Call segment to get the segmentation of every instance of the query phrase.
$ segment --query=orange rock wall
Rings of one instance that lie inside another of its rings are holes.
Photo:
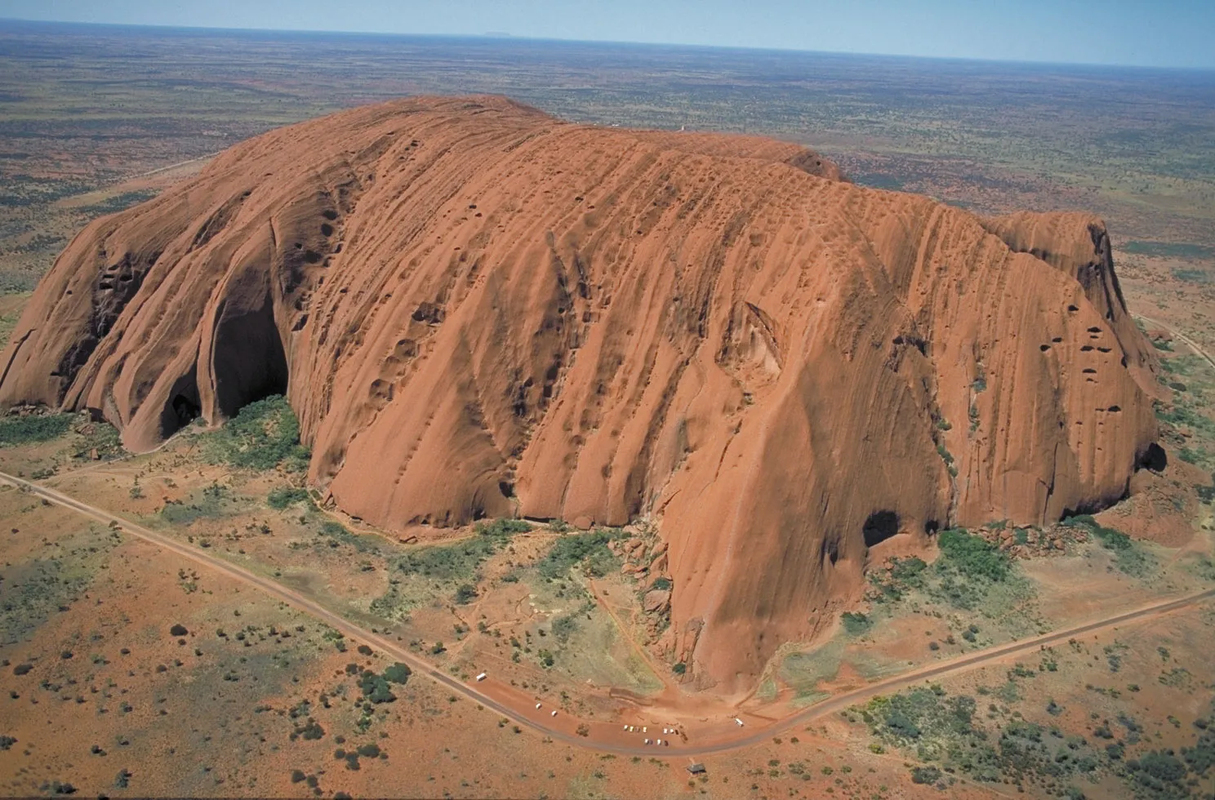
[[[780,643],[809,635],[859,589],[868,541],[997,519],[1036,524],[1119,499],[1156,431],[1149,396],[1156,364],[1124,308],[1102,222],[1080,214],[1022,215],[988,221],[924,197],[862,188],[843,181],[834,165],[795,145],[754,138],[630,131],[569,125],[501,98],[413,99],[363,108],[269,133],[226,151],[198,177],[135,209],[98,220],[77,236],[42,282],[0,360],[0,400],[95,409],[120,428],[128,448],[149,449],[197,413],[216,423],[257,397],[285,390],[314,454],[308,478],[351,514],[389,528],[462,524],[479,516],[516,515],[615,525],[649,514],[659,520],[673,576],[671,657],[689,657],[698,684],[729,692],[749,686]]]

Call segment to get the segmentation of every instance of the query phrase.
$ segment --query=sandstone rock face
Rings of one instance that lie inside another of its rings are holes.
[[[1124,307],[1101,221],[1079,214],[1022,215],[986,221],[928,198],[853,186],[828,161],[797,146],[755,138],[627,131],[566,124],[502,98],[414,99],[362,108],[269,133],[226,151],[199,176],[150,202],[95,222],[77,236],[39,286],[0,361],[0,400],[94,409],[120,428],[128,448],[149,449],[198,414],[214,423],[269,392],[286,392],[313,452],[309,478],[350,514],[392,529],[509,514],[616,525],[646,514],[659,521],[671,577],[672,653],[688,654],[695,684],[727,692],[746,688],[781,642],[809,635],[858,590],[868,548],[899,532],[921,538],[950,524],[1040,523],[1119,499],[1156,432],[1148,394],[1156,364]]]

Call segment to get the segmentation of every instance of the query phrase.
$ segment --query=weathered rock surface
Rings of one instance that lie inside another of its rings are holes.
[[[648,613],[662,613],[669,607],[671,594],[669,590],[654,589],[647,592],[643,598],[643,610]]]
[[[350,514],[393,529],[515,513],[616,525],[647,513],[660,520],[672,582],[672,651],[695,656],[690,671],[702,687],[745,688],[782,641],[807,636],[859,588],[868,546],[900,532],[917,538],[949,524],[1040,523],[1119,499],[1156,431],[1147,392],[1156,363],[1125,310],[1101,221],[1079,214],[1026,214],[986,221],[928,198],[851,186],[828,161],[797,146],[755,138],[627,131],[570,125],[500,98],[416,99],[363,108],[268,133],[221,154],[200,176],[126,212],[95,221],[76,237],[41,283],[0,360],[0,400],[94,409],[118,426],[131,449],[151,448],[197,414],[214,423],[267,393],[286,392],[313,452],[309,478]]]

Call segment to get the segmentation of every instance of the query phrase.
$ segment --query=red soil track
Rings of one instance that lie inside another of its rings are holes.
[[[286,603],[335,628],[349,638],[376,648],[443,686],[555,741],[599,751],[629,755],[702,756],[759,744],[778,732],[833,714],[853,704],[927,680],[959,674],[1068,639],[1120,625],[1141,622],[1214,599],[1215,589],[1151,604],[1022,641],[997,646],[941,663],[927,666],[837,695],[770,725],[744,731],[728,723],[710,730],[686,731],[707,740],[699,742],[674,741],[665,748],[631,744],[614,723],[590,722],[560,712],[554,719],[549,708],[535,709],[535,699],[491,679],[470,686],[444,673],[383,634],[374,633],[351,622],[301,593],[266,577],[131,522],[51,488],[0,472],[0,481],[118,529],[137,538],[163,548]],[[590,728],[590,736],[578,736],[575,730],[584,723]]]

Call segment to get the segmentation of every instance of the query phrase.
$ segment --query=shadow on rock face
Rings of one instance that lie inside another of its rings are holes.
[[[1168,456],[1166,451],[1157,443],[1153,442],[1148,447],[1140,459],[1139,464],[1140,469],[1145,468],[1153,472],[1159,473],[1164,471],[1168,465]]]

